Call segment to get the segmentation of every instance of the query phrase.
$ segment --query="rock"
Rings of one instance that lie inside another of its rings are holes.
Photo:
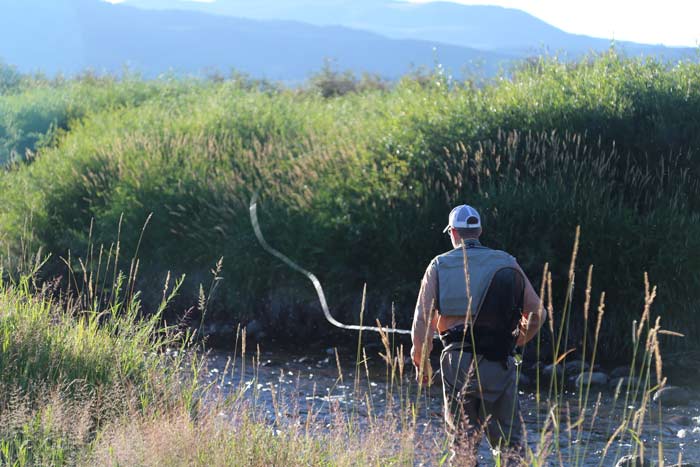
[[[674,415],[665,419],[665,424],[669,424],[681,426],[688,427],[693,425],[693,420],[691,417],[683,415]]]
[[[611,390],[616,391],[619,385],[621,393],[626,391],[629,386],[630,390],[634,391],[637,386],[638,386],[639,382],[638,378],[626,376],[626,377],[611,378],[608,385]]]
[[[265,327],[260,321],[256,320],[251,320],[253,321],[249,321],[245,327],[246,331],[246,335],[255,340],[259,340],[265,337]]]
[[[605,386],[608,384],[609,378],[607,374],[602,372],[592,372],[590,375],[590,384],[591,388],[600,388]],[[589,373],[585,373],[577,376],[576,375],[575,382],[577,388],[582,382],[584,389],[588,383]]]
[[[536,362],[531,365],[524,363],[521,372],[526,375],[532,379],[534,379],[535,378],[538,371],[541,371],[542,367],[542,363],[540,362]]]
[[[518,377],[519,386],[524,387],[528,387],[532,385],[533,381],[530,377],[525,374],[521,372]]]
[[[542,375],[547,378],[551,378],[553,375],[555,366],[554,364],[550,364],[545,366],[542,370]],[[556,369],[557,377],[561,378],[563,376],[564,370],[562,366],[558,365],[557,364]]]
[[[577,380],[578,376],[576,375],[567,375],[566,388],[570,390],[570,391],[574,391],[578,390]]]
[[[212,322],[213,323],[205,323],[202,327],[202,334],[207,336],[218,337],[229,337],[236,334],[236,328],[233,324]]]
[[[675,386],[667,386],[660,389],[654,394],[653,399],[656,402],[668,406],[673,406],[686,405],[690,402],[691,396],[690,392],[683,388]]]
[[[641,458],[635,455],[626,455],[619,459],[615,465],[615,467],[651,467],[652,465],[647,455],[642,462]]]
[[[582,362],[581,360],[576,360],[568,362],[564,366],[566,373],[571,374],[578,374],[581,372]],[[583,362],[584,371],[586,371],[591,367],[587,362]]]
[[[236,341],[236,326],[230,323],[210,322],[212,323],[205,323],[202,327],[200,337],[205,338],[209,344],[214,347],[227,348],[233,346]]]
[[[610,373],[610,377],[611,379],[615,379],[624,377],[629,376],[630,372],[630,371],[629,367],[621,366],[613,369]]]
[[[682,429],[678,431],[676,435],[678,438],[682,439],[686,438],[687,434],[687,430],[686,429]]]

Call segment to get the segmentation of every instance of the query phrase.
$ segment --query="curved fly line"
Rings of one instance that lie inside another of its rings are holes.
[[[312,283],[315,289],[326,320],[334,326],[343,329],[357,331],[367,331],[382,332],[402,334],[411,334],[411,330],[360,325],[350,325],[339,322],[331,315],[321,283],[314,274],[306,270],[282,253],[270,246],[263,236],[257,216],[257,193],[251,200],[249,207],[251,222],[258,241],[267,252],[279,259],[291,268],[307,277]]]

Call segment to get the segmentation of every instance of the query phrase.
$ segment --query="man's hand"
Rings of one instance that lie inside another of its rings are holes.
[[[428,386],[428,387],[432,385],[433,373],[432,367],[430,362],[426,361],[425,365],[421,369],[421,367],[414,364],[416,372],[416,380],[420,386]]]

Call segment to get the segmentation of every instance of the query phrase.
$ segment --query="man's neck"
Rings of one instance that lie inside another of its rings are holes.
[[[481,246],[481,244],[478,238],[464,238],[460,239],[459,244],[454,247],[457,248],[461,248],[462,246],[463,245],[467,247],[474,245],[477,246]]]

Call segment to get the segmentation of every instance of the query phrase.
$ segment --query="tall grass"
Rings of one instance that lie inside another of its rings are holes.
[[[316,91],[250,88],[238,82],[173,84],[135,81],[107,84],[70,83],[67,87],[115,105],[92,104],[28,164],[17,164],[0,175],[0,245],[10,256],[42,247],[61,255],[86,253],[90,225],[97,243],[112,244],[121,218],[124,248],[135,248],[143,220],[154,214],[143,240],[140,266],[145,303],[157,305],[160,298],[156,292],[168,269],[189,275],[180,296],[193,298],[219,257],[224,255],[222,286],[211,305],[209,319],[243,321],[259,319],[271,327],[299,338],[310,327],[294,328],[285,316],[310,306],[313,292],[257,248],[246,210],[252,194],[261,193],[262,226],[274,244],[318,274],[329,287],[332,304],[344,317],[352,317],[364,283],[371,284],[367,297],[375,318],[388,319],[394,302],[400,325],[408,322],[423,264],[446,246],[440,230],[452,205],[466,201],[482,209],[485,243],[514,253],[531,278],[539,278],[542,261],[566,256],[569,234],[577,224],[585,230],[582,261],[598,265],[600,283],[617,285],[608,292],[609,327],[602,342],[631,356],[633,346],[625,339],[627,324],[643,301],[634,293],[642,283],[644,270],[661,285],[658,300],[668,326],[697,329],[698,249],[698,123],[700,68],[696,63],[669,64],[622,58],[611,52],[573,65],[548,58],[524,64],[509,78],[478,87],[450,81],[440,74],[421,80],[407,78],[389,89],[377,88],[325,99]],[[63,89],[42,88],[0,98],[18,111],[5,113],[15,126],[23,127],[21,115],[31,114],[35,102],[74,101]],[[567,280],[567,263],[554,261],[550,267],[554,280]],[[579,323],[571,329],[568,340],[581,339],[585,331]],[[572,306],[580,310],[585,299],[581,290],[573,296]],[[65,272],[60,261],[48,265],[53,273]]]
[[[167,283],[161,294],[161,306],[152,314],[142,315],[135,283],[138,260],[133,257],[130,275],[120,274],[115,256],[121,245],[72,259],[87,275],[74,270],[75,293],[60,297],[48,285],[38,288],[35,279],[40,260],[23,276],[13,282],[5,270],[0,283],[0,434],[0,461],[5,465],[242,465],[445,465],[451,448],[441,426],[423,421],[431,418],[430,387],[416,387],[407,368],[403,347],[384,332],[379,333],[382,349],[377,356],[366,346],[366,335],[359,333],[355,365],[347,375],[336,351],[337,387],[354,378],[352,393],[344,389],[344,405],[311,393],[306,406],[300,406],[298,388],[269,387],[270,403],[261,397],[262,352],[248,349],[245,329],[237,334],[238,348],[218,379],[208,384],[203,377],[203,361],[194,350],[194,341],[160,326],[161,313],[181,282]],[[657,288],[645,283],[644,307],[633,327],[631,373],[634,378],[618,385],[611,400],[603,400],[591,384],[606,308],[604,291],[594,297],[591,267],[586,279],[584,309],[580,312],[570,305],[576,291],[578,250],[581,243],[578,230],[561,303],[556,303],[552,291],[560,288],[546,267],[541,286],[551,339],[536,347],[552,346],[549,357],[555,369],[550,380],[538,373],[542,386],[536,387],[538,422],[526,427],[526,458],[514,461],[495,450],[487,461],[500,465],[589,465],[593,459],[606,466],[624,455],[653,456],[665,465],[661,404],[651,402],[654,391],[666,385],[658,338],[666,332],[658,319],[650,321]],[[565,337],[574,321],[582,321],[593,333],[590,350],[565,348]],[[100,277],[114,278],[107,300],[94,293]],[[584,360],[572,375],[555,371],[576,355]],[[378,357],[385,362],[384,379],[370,371],[369,360]],[[566,379],[578,376],[574,397],[564,393]],[[644,440],[658,434],[656,445]],[[231,388],[219,393],[216,386]],[[366,313],[362,303],[360,322]]]
[[[164,291],[164,301],[160,309],[146,317],[142,316],[137,295],[126,297],[122,288],[130,283],[120,273],[113,285],[113,298],[105,303],[92,302],[100,308],[86,307],[87,297],[59,294],[58,281],[48,281],[39,286],[36,279],[37,268],[28,274],[10,275],[4,270],[0,275],[0,413],[0,462],[4,465],[74,465],[80,454],[104,425],[128,412],[147,413],[157,406],[159,410],[193,401],[191,394],[182,384],[179,367],[181,360],[168,361],[161,352],[176,341],[172,331],[161,326],[161,315],[171,289]],[[110,267],[102,264],[105,274]]]
[[[117,271],[112,297],[104,308],[82,309],[86,303],[104,303],[90,296],[95,284],[87,283],[80,296],[57,298],[50,288],[35,289],[34,275],[23,275],[16,281],[0,280],[0,464],[10,466],[61,465],[348,465],[405,464],[412,451],[409,438],[393,439],[382,438],[395,425],[375,423],[363,433],[348,430],[341,414],[330,431],[325,424],[316,425],[311,418],[303,425],[297,417],[286,421],[282,415],[287,403],[281,394],[276,410],[280,417],[271,425],[264,407],[257,406],[250,390],[255,384],[245,379],[245,362],[241,366],[240,386],[228,396],[210,397],[211,387],[198,378],[203,360],[187,346],[193,342],[162,327],[162,310],[179,286],[179,282],[163,290],[163,303],[156,313],[142,317],[137,294],[130,290],[135,276],[125,277]],[[111,269],[103,263],[101,273],[111,276]],[[97,273],[101,267],[87,264],[86,269]],[[246,358],[245,337],[243,333],[241,355]]]
[[[651,322],[651,309],[656,296],[656,288],[649,285],[648,276],[644,274],[644,303],[641,316],[632,323],[633,329],[632,341],[633,355],[629,363],[629,378],[620,379],[614,388],[612,400],[601,402],[604,390],[591,384],[597,361],[597,352],[603,340],[602,333],[606,307],[606,291],[600,292],[596,311],[593,295],[593,266],[589,266],[584,290],[585,300],[581,313],[576,313],[571,305],[576,281],[576,266],[580,243],[580,230],[577,229],[563,304],[556,308],[552,302],[552,277],[546,266],[540,294],[545,299],[551,337],[551,372],[540,376],[538,365],[536,380],[538,418],[539,442],[536,449],[530,449],[533,465],[546,465],[546,457],[557,458],[560,465],[590,465],[593,458],[599,466],[609,465],[624,456],[637,458],[636,462],[643,463],[654,455],[660,466],[670,462],[664,456],[664,426],[661,403],[652,404],[653,394],[666,385],[660,348],[660,337],[665,334],[679,338],[682,334],[662,329],[660,316]],[[583,321],[583,328],[592,332],[592,339],[588,340],[585,335],[579,347],[564,347],[571,324],[576,321]],[[605,438],[603,448],[593,446],[592,439],[602,433]],[[579,362],[579,366],[567,373],[567,360]],[[542,332],[537,337],[537,361],[540,360]],[[566,397],[567,389],[573,389],[574,397]],[[610,420],[598,420],[606,411]],[[541,388],[547,392],[546,398],[540,399]],[[540,420],[539,413],[546,413],[546,418]],[[648,440],[656,437],[656,444]],[[546,410],[540,410],[542,404]]]

